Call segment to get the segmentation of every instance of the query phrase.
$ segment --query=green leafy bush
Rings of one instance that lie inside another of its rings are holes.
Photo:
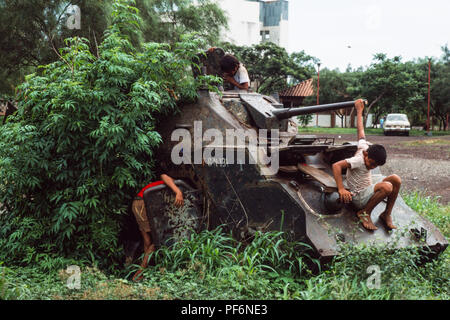
[[[36,264],[48,269],[64,267],[69,259],[111,266],[122,254],[117,242],[121,219],[135,191],[152,177],[154,150],[161,142],[161,136],[154,130],[159,115],[177,112],[177,103],[195,100],[197,89],[210,78],[195,80],[189,71],[192,61],[202,44],[191,36],[184,37],[182,41],[173,45],[150,43],[143,44],[137,50],[128,39],[139,32],[140,19],[137,10],[127,3],[131,1],[116,0],[114,4],[113,23],[106,32],[96,54],[90,53],[88,40],[81,38],[70,38],[65,41],[67,46],[59,51],[60,61],[41,67],[41,73],[29,75],[19,88],[17,95],[19,111],[8,119],[7,124],[0,127],[0,203],[4,205],[4,212],[0,214],[0,259],[9,264]]]
[[[307,127],[307,126],[313,118],[313,115],[311,114],[306,114],[308,115],[303,115],[297,116],[297,118],[299,122],[299,124],[302,128]]]

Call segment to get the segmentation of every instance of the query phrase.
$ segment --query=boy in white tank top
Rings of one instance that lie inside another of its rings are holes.
[[[387,177],[377,184],[373,182],[370,170],[382,165],[386,162],[386,152],[383,146],[374,144],[369,146],[365,138],[363,122],[363,117],[364,101],[360,99],[355,102],[355,106],[357,113],[358,149],[353,157],[334,163],[332,167],[341,201],[347,203],[351,202],[358,210],[356,214],[360,220],[364,228],[368,230],[376,230],[377,228],[371,218],[372,210],[385,198],[387,198],[387,203],[385,211],[379,217],[379,221],[383,223],[388,229],[396,229],[392,219],[392,209],[396,200],[401,185],[401,181],[400,177],[394,174]],[[350,190],[346,190],[343,185],[342,171],[345,167],[347,170],[346,177],[348,186]]]

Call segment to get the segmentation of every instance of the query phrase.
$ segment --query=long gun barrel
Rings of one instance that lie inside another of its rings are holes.
[[[346,102],[341,102],[337,103],[327,104],[312,106],[292,108],[288,108],[273,110],[272,113],[280,120],[289,118],[295,116],[315,113],[327,111],[331,111],[346,108],[350,108],[354,107],[355,101],[348,101]]]

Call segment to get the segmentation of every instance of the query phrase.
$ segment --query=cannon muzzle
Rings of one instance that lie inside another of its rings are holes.
[[[346,108],[350,108],[354,107],[355,101],[349,101],[343,102],[336,103],[311,106],[292,108],[288,108],[273,110],[272,113],[280,120],[289,118],[295,116],[315,113],[327,111],[331,111]],[[364,102],[367,103],[367,101]]]

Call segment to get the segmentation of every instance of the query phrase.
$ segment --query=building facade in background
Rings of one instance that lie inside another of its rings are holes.
[[[226,13],[228,18],[229,30],[223,30],[222,40],[227,41],[240,46],[249,46],[263,42],[272,42],[288,50],[288,0],[218,0],[218,3]]]
[[[259,3],[255,1],[239,0],[217,0],[218,3],[227,16],[229,30],[222,30],[222,40],[241,46],[250,46],[259,43],[260,24],[259,19]]]
[[[260,20],[260,34],[261,42],[272,42],[288,50],[288,4],[289,4],[287,0],[279,0],[277,1],[259,1],[260,5],[260,12],[259,16]]]

